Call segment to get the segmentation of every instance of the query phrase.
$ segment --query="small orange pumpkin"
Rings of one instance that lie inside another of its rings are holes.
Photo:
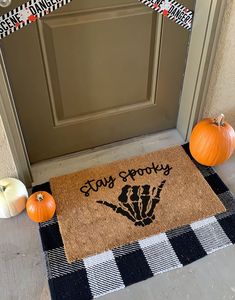
[[[190,151],[194,159],[200,163],[207,166],[214,166],[220,164],[229,159],[233,152],[235,147],[235,132],[231,125],[224,121],[224,115],[222,114],[215,119],[211,118],[204,119],[197,124],[194,128],[191,135],[189,145]]]
[[[54,198],[49,193],[42,191],[32,194],[28,199],[26,205],[26,210],[29,217],[32,221],[37,222],[44,222],[50,220],[53,216],[55,212],[56,206]]]

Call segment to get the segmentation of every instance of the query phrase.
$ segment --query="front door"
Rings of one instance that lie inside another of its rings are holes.
[[[177,117],[190,33],[168,19],[162,17],[136,0],[73,0],[71,3],[2,40],[1,45],[19,119],[31,163],[128,138],[176,127]],[[11,7],[0,10],[2,14],[27,1],[13,0]],[[183,4],[192,9],[193,0],[183,0]]]

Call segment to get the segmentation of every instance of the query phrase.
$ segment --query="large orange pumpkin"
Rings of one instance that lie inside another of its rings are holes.
[[[28,199],[26,205],[26,210],[30,219],[34,221],[35,222],[44,222],[50,220],[53,216],[55,212],[56,206],[54,198],[48,193],[43,191],[41,192],[37,192],[31,195]]]
[[[232,154],[235,148],[235,134],[234,130],[231,125],[224,121],[224,116],[222,113],[218,118],[214,119],[210,118],[204,119],[197,124],[194,128],[191,135],[189,145],[191,154],[195,160],[204,165],[209,166],[214,166],[222,163],[228,159]]]

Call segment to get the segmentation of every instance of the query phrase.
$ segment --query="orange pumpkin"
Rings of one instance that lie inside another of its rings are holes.
[[[191,135],[189,145],[191,154],[195,160],[204,165],[209,166],[214,166],[222,163],[228,159],[232,154],[235,148],[235,133],[233,128],[228,123],[224,121],[224,116],[222,113],[218,118],[214,119],[210,118],[204,119],[197,124],[194,128]]]
[[[56,206],[54,198],[49,193],[42,191],[32,194],[28,199],[26,205],[26,209],[27,213],[31,220],[35,222],[44,222],[50,220],[53,216],[55,212]]]

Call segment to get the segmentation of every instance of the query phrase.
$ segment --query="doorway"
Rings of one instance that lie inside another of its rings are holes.
[[[179,63],[179,68],[174,73],[174,68],[180,56],[185,60],[189,38],[188,32],[168,20],[163,20],[154,14],[147,8],[131,0],[129,1],[112,1],[112,5],[107,6],[108,1],[83,1],[75,2],[74,7],[65,6],[64,10],[46,17],[36,24],[30,25],[2,41],[3,58],[6,68],[4,76],[8,75],[10,84],[7,86],[9,98],[14,98],[13,106],[16,106],[27,154],[26,158],[28,166],[34,162],[127,138],[171,128],[182,127],[185,132],[190,130],[190,123],[195,122],[196,112],[192,113],[193,104],[199,107],[199,103],[193,99],[188,99],[187,107],[182,110],[186,96],[185,83],[190,78],[186,75],[190,70],[189,59],[187,61],[186,74],[183,80],[185,64]],[[202,38],[197,40],[197,48],[200,54],[193,63],[197,63],[193,76],[197,77],[193,89],[198,88],[198,71],[203,69],[207,66],[201,64],[202,54],[207,58],[210,49],[205,47],[205,38],[211,39],[214,37],[215,19],[218,20],[219,4],[215,1],[211,1],[210,5],[198,0],[195,8],[206,16],[205,22],[201,22],[193,31],[189,48],[189,57],[193,55],[194,36],[200,32]],[[19,43],[20,54],[26,52],[28,61],[14,58],[13,45],[17,39],[21,40],[20,32],[31,41],[31,48]],[[70,45],[77,34],[85,42],[80,45],[78,41],[73,45],[72,54],[60,42],[62,37],[67,35],[71,38]],[[171,43],[180,31],[184,37],[185,43],[183,48],[174,49]],[[78,65],[73,66],[69,61],[68,56],[76,57],[78,51],[81,55]],[[90,48],[95,49],[91,59],[83,60]],[[85,75],[88,61],[91,65],[90,73]],[[92,3],[102,3],[102,7],[92,7]],[[105,84],[108,80],[107,94],[103,95]],[[110,35],[107,27],[112,28],[116,35]],[[77,13],[78,5],[82,5],[82,12]],[[173,30],[173,36],[165,31],[169,29]],[[133,43],[129,42],[130,36],[133,36]],[[188,117],[187,124],[181,120]],[[190,1],[185,1],[185,5],[190,6]],[[89,76],[94,75],[92,84]],[[101,60],[95,59],[95,52]],[[209,28],[207,20],[212,20]],[[113,57],[117,57],[117,61],[112,62]],[[126,47],[117,47],[120,43]],[[180,80],[174,79],[176,74]],[[113,99],[111,91],[115,91]],[[32,56],[31,52],[39,54]],[[89,89],[89,84],[95,89]],[[139,29],[135,35],[135,28]],[[103,43],[99,43],[102,36]],[[73,69],[72,76],[68,76]],[[195,79],[191,76],[191,83]],[[46,146],[51,142],[50,148]],[[121,43],[123,38],[126,43]],[[89,36],[89,42],[85,39]],[[111,51],[111,57],[107,56]],[[29,150],[32,146],[35,150]],[[144,39],[145,43],[140,43]],[[140,62],[142,56],[144,60]],[[174,86],[176,82],[180,84]]]

